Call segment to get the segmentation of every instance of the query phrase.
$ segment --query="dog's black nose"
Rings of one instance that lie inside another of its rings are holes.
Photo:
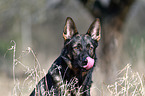
[[[88,62],[86,58],[83,58],[83,63],[82,61],[83,65],[87,65],[87,61]]]

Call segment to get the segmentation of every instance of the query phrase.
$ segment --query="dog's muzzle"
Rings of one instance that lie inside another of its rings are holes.
[[[83,68],[85,68],[87,70],[91,69],[94,65],[94,59],[90,57],[86,57],[83,61],[83,66],[84,64]]]

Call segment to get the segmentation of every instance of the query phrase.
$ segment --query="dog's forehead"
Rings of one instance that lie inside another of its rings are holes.
[[[90,36],[86,34],[84,35],[82,35],[84,42],[88,42],[88,43],[92,41],[92,40],[91,36]]]
[[[90,36],[86,34],[84,35],[82,35],[78,34],[77,36],[76,34],[74,41],[75,39],[75,43],[79,43],[86,44],[91,43],[91,39],[92,40]]]

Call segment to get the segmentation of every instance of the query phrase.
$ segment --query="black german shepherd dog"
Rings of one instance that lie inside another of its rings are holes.
[[[95,52],[96,47],[98,46],[98,42],[100,39],[101,35],[101,31],[100,20],[97,18],[91,25],[86,34],[80,35],[77,30],[74,21],[73,22],[72,18],[68,17],[65,24],[63,33],[64,43],[64,47],[61,54],[55,61],[52,65],[48,72],[39,82],[36,86],[36,87],[33,91],[30,96],[63,96],[64,94],[68,96],[78,96],[78,91],[76,90],[79,90],[79,96],[90,96],[90,89],[92,81],[92,74],[95,63],[97,59]],[[66,84],[66,81],[68,85],[74,78],[76,78],[78,82],[76,83],[72,83],[75,85],[71,85],[72,89],[70,88],[67,89],[67,92],[65,92],[65,87],[62,86]]]

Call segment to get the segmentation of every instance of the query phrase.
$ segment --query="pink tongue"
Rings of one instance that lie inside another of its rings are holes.
[[[94,63],[94,59],[90,58],[92,57],[88,57],[86,58],[88,62],[86,63],[88,64],[82,67],[88,70],[93,67]]]

